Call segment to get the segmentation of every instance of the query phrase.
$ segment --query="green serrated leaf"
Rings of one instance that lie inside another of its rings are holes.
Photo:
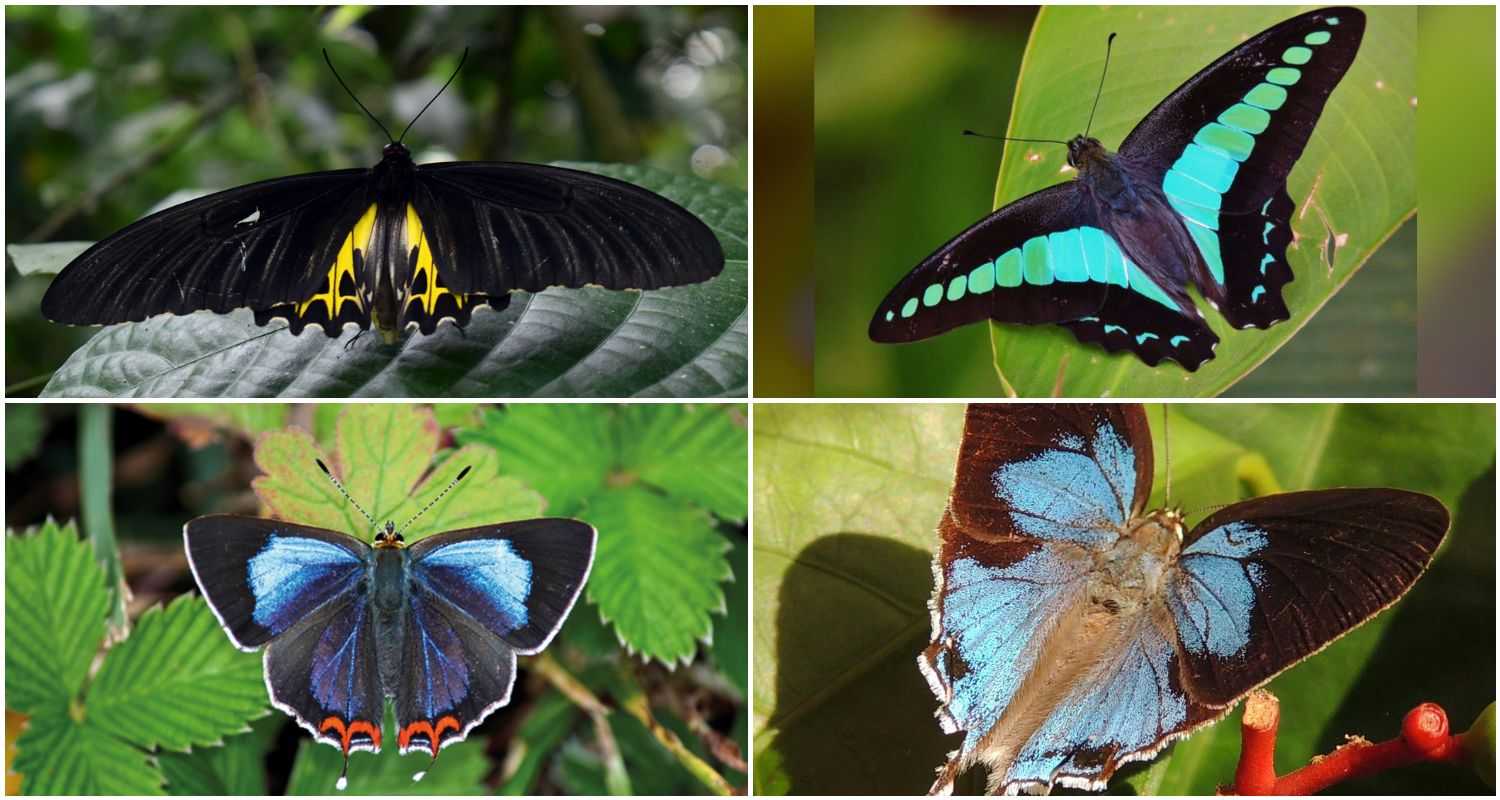
[[[482,738],[477,737],[443,748],[436,762],[418,752],[401,757],[397,748],[388,742],[378,754],[357,751],[351,754],[348,767],[348,787],[339,794],[362,795],[470,795],[486,793],[483,780],[491,768]],[[343,755],[337,748],[304,738],[299,746],[286,791],[286,795],[329,795],[334,793],[337,780],[344,765]],[[387,712],[384,729],[394,729],[394,717]],[[414,781],[413,776],[426,770],[421,781]]]
[[[17,752],[10,769],[22,776],[22,790],[24,794],[64,796],[108,795],[162,795],[163,778],[147,754],[86,723],[79,723],[62,712],[32,716],[16,744]]]
[[[735,536],[730,539],[732,546],[729,558],[734,581],[726,588],[726,614],[715,619],[712,653],[720,671],[738,688],[742,695],[748,697],[749,623],[749,608],[747,542],[743,537]]]
[[[91,726],[139,746],[184,751],[190,746],[217,744],[226,736],[247,730],[248,721],[267,715],[269,704],[262,676],[260,654],[238,651],[226,637],[206,603],[196,596],[182,595],[165,608],[156,607],[141,615],[130,637],[109,650],[88,694],[84,710]]]
[[[111,599],[104,574],[88,544],[80,540],[73,524],[60,527],[50,520],[34,534],[6,536],[5,697],[7,708],[28,713],[67,706],[78,694],[94,656],[103,640]]]
[[[167,793],[176,796],[266,795],[267,789],[265,755],[276,735],[287,722],[286,717],[279,714],[265,717],[252,723],[250,732],[226,738],[223,746],[195,748],[189,753],[159,753],[158,762],[165,778]]]
[[[1296,333],[1365,265],[1370,256],[1416,211],[1415,117],[1406,99],[1416,96],[1415,8],[1368,8],[1369,22],[1358,57],[1335,92],[1288,181],[1288,190],[1301,212],[1292,219],[1302,244],[1289,249],[1288,258],[1297,278],[1282,291],[1293,318],[1266,330],[1233,330],[1221,316],[1205,308],[1205,317],[1221,340],[1213,358],[1192,374],[1172,364],[1150,368],[1128,353],[1111,354],[1077,342],[1070,332],[1056,326],[991,326],[993,361],[1006,388],[1021,396],[1212,396],[1220,393],[1262,363]],[[1074,132],[1097,85],[1104,56],[1103,31],[1120,33],[1113,55],[1133,78],[1107,87],[1090,132],[1113,151],[1138,121],[1185,79],[1248,36],[1291,16],[1286,8],[1272,6],[1228,8],[1048,7],[1038,14],[1020,78],[1010,126],[1011,135],[1036,137],[1039,131]],[[1067,156],[1061,147],[1034,144],[1007,146],[997,182],[996,205],[1007,203],[1072,176],[1060,172]],[[1337,249],[1337,264],[1329,270],[1318,244],[1328,238],[1329,227],[1348,240]],[[1080,31],[1100,32],[1097,39],[1079,35]]]
[[[536,783],[546,762],[567,737],[583,714],[564,696],[555,692],[542,695],[532,708],[511,743],[498,794],[511,795],[533,795]]]
[[[320,458],[343,480],[344,473],[331,463],[309,434],[298,428],[288,428],[263,435],[257,441],[254,452],[255,464],[264,474],[255,478],[251,486],[271,515],[300,524],[340,531],[367,540],[373,535],[369,523],[343,496],[316,464]],[[362,505],[369,500],[358,500]]]
[[[418,480],[429,467],[438,448],[439,429],[431,409],[396,403],[349,404],[338,418],[334,443],[334,461],[328,465],[342,481],[349,494],[373,516],[377,525],[395,516],[396,507],[405,501]]]
[[[461,443],[483,444],[498,450],[505,472],[519,476],[547,499],[546,513],[555,516],[572,516],[577,514],[585,499],[601,489],[616,459],[616,436],[612,424],[616,409],[611,406],[572,404],[517,404],[501,409],[490,409],[483,414],[482,427],[456,431],[456,438]]]
[[[729,520],[744,520],[748,511],[747,486],[748,443],[744,408],[698,407],[635,404],[621,408],[621,467],[671,495],[690,500]]]
[[[398,345],[384,345],[369,336],[347,348],[352,332],[333,340],[312,329],[299,336],[258,327],[247,310],[225,315],[202,312],[185,317],[161,316],[139,323],[109,326],[75,351],[53,376],[42,394],[53,396],[355,396],[494,397],[525,396],[664,397],[745,396],[747,385],[747,304],[748,282],[747,199],[743,191],[646,167],[600,164],[569,164],[649,188],[686,207],[712,227],[727,255],[723,274],[704,283],[640,292],[556,288],[535,294],[517,293],[505,311],[479,310],[464,330],[442,325],[434,335],[409,335]]]
[[[732,577],[725,555],[729,545],[706,512],[663,497],[639,485],[602,493],[591,499],[582,516],[599,531],[598,548],[586,595],[598,606],[602,617],[613,625],[629,651],[673,665],[690,661],[700,641],[709,641],[712,628],[711,614],[725,612],[725,598],[720,583]]]

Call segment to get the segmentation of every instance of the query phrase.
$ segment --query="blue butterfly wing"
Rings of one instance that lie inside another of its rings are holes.
[[[379,750],[383,705],[369,608],[361,589],[370,575],[371,551],[367,544],[343,533],[274,520],[228,515],[210,515],[189,521],[183,532],[192,572],[204,596],[235,645],[250,651],[268,643],[264,666],[269,695],[276,706],[292,716],[319,740],[344,750]]]
[[[1290,317],[1280,291],[1294,276],[1284,254],[1293,237],[1290,220],[1295,208],[1286,186],[1287,177],[1302,153],[1328,99],[1355,59],[1365,27],[1364,12],[1348,7],[1319,9],[1291,18],[1247,40],[1193,76],[1158,105],[1122,143],[1118,155],[1162,191],[1193,237],[1208,273],[1194,277],[1206,299],[1211,300],[1234,328],[1265,327]]]
[[[993,790],[1050,783],[1054,772],[1073,760],[1097,758],[1099,745],[1073,747],[1067,717],[1056,717],[1044,727],[1000,724],[1018,711],[1017,702],[1044,699],[1028,682],[1028,676],[1045,670],[1049,652],[1041,645],[1086,602],[1095,555],[1110,548],[1150,495],[1152,452],[1144,413],[1139,406],[1035,405],[1010,404],[969,406],[950,502],[939,527],[942,545],[934,564],[937,587],[932,598],[933,637],[917,662],[941,704],[937,717],[946,733],[964,733],[964,740],[941,771],[933,791],[950,790],[957,775],[979,760],[1003,766],[991,772]],[[1144,696],[1160,685],[1151,672],[1161,663],[1164,642],[1143,641],[1140,649],[1121,653],[1112,667]],[[1137,729],[1151,720],[1122,708],[1118,724],[1104,725],[1119,738],[1145,738]],[[1088,698],[1050,697],[1065,709],[1091,709]]]
[[[274,520],[230,515],[211,515],[193,519],[184,528],[185,548],[196,583],[235,645],[244,650],[255,650],[319,608],[351,589],[368,571],[370,547],[343,533]]]
[[[411,545],[410,606],[396,706],[401,752],[422,749],[436,755],[440,748],[462,739],[489,714],[509,701],[517,654],[534,654],[546,646],[561,627],[583,587],[591,567],[596,536],[592,526],[570,519],[537,519],[442,533]]]
[[[1224,508],[1197,525],[1182,551],[1168,597],[1185,658],[1185,684],[1193,697],[1206,704],[1226,706],[1389,606],[1402,596],[1426,569],[1448,529],[1449,515],[1442,503],[1427,495],[1391,489],[1339,489],[1289,493],[1254,499]]]

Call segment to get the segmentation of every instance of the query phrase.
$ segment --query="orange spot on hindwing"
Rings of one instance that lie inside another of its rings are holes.
[[[358,719],[347,722],[336,716],[328,716],[319,724],[318,731],[323,734],[332,733],[337,738],[346,757],[352,749],[367,750],[378,750],[381,742],[381,732],[378,726],[371,721]]]
[[[401,729],[398,739],[399,749],[404,753],[417,747],[428,748],[436,759],[445,734],[449,732],[458,733],[462,726],[454,715],[444,715],[435,721],[421,720],[410,723]]]

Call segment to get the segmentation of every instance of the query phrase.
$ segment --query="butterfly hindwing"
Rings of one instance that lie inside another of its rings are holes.
[[[266,684],[274,705],[292,716],[318,740],[340,749],[345,756],[359,750],[377,752],[381,749],[385,691],[379,671],[378,649],[374,619],[376,612],[363,592],[348,592],[306,617],[268,646],[264,661]]]
[[[1152,757],[1169,743],[1224,716],[1242,696],[1394,603],[1424,572],[1447,530],[1448,512],[1432,497],[1394,489],[1335,489],[1278,494],[1237,503],[1212,514],[1185,536],[1178,511],[1144,511],[1151,490],[1152,452],[1144,413],[1138,405],[969,406],[950,501],[939,525],[940,549],[933,563],[932,638],[917,663],[940,704],[936,714],[943,731],[964,736],[939,773],[933,792],[950,792],[958,775],[977,763],[988,767],[990,791],[1045,790],[1055,785],[1100,790],[1122,764]]]
[[[1118,155],[1151,177],[1186,223],[1211,276],[1199,286],[1234,328],[1264,327],[1289,317],[1280,288],[1294,277],[1284,255],[1292,237],[1290,219],[1295,207],[1287,191],[1287,178],[1302,153],[1330,95],[1354,61],[1365,27],[1365,15],[1356,8],[1323,8],[1287,20],[1243,42],[1192,77],[1154,108],[1122,143]]]

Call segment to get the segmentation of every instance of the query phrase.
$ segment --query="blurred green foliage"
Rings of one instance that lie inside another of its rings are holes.
[[[418,160],[569,160],[641,163],[742,188],[747,185],[748,20],[744,8],[387,6],[383,7],[8,7],[6,11],[6,241],[98,240],[139,217],[179,190],[215,190],[307,171],[367,166],[377,162],[386,135],[359,111],[322,60],[323,48],[361,101],[396,137],[440,87],[468,48],[464,69],[405,137]],[[18,279],[11,270],[7,298],[7,382],[46,374],[91,333],[46,323],[36,311],[47,277]]]

